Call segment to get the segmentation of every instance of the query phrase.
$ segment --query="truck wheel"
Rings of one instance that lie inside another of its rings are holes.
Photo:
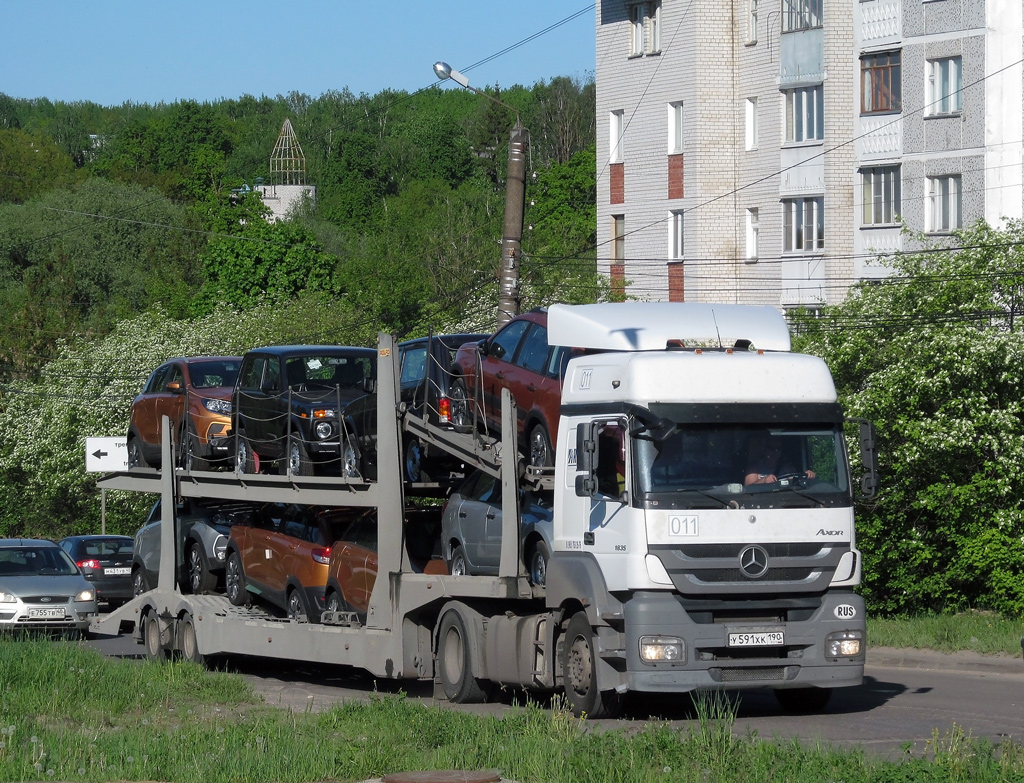
[[[473,675],[467,633],[462,616],[455,610],[450,610],[443,617],[439,631],[437,653],[437,663],[444,692],[449,701],[459,704],[486,702],[487,692],[481,683]]]
[[[453,549],[451,562],[449,566],[449,573],[453,576],[463,576],[468,574],[468,567],[464,549],[460,544]]]
[[[189,546],[187,552],[188,574],[189,589],[194,594],[206,594],[214,591],[217,584],[216,576],[209,571],[200,546],[197,542],[192,542]]]
[[[554,463],[551,441],[546,428],[543,424],[538,423],[531,429],[529,440],[530,460],[530,464],[537,467],[551,467]]]
[[[530,580],[534,585],[541,586],[546,586],[546,568],[549,557],[548,547],[543,540],[538,540],[529,558],[529,576]]]
[[[186,613],[179,622],[180,636],[180,645],[181,659],[201,665],[205,665],[205,657],[199,652],[193,618],[190,614]]]
[[[561,654],[561,665],[564,690],[573,713],[576,717],[585,716],[596,719],[615,717],[621,708],[621,696],[613,690],[602,692],[598,690],[597,675],[597,663],[594,647],[594,633],[586,614],[581,610],[570,619],[563,642]]]
[[[449,395],[451,406],[451,411],[450,416],[452,425],[457,429],[461,431],[470,425],[469,399],[465,383],[462,378],[457,378],[452,382]]]
[[[307,447],[301,437],[293,434],[289,439],[286,456],[279,464],[280,475],[309,476],[313,475],[313,466],[309,458]]]
[[[135,569],[132,580],[133,596],[139,596],[151,589],[143,569],[140,567]]]
[[[244,573],[240,557],[237,552],[231,552],[226,565],[225,580],[226,593],[231,604],[235,606],[249,606],[252,600],[246,588]]]
[[[142,623],[142,636],[147,658],[150,660],[161,662],[167,660],[168,653],[162,642],[160,625],[158,620],[154,617],[151,611],[144,616]]]
[[[791,689],[775,689],[775,697],[784,711],[797,714],[818,712],[826,707],[831,698],[833,689],[826,688],[806,687]]]

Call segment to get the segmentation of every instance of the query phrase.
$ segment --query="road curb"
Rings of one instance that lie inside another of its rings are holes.
[[[1001,653],[989,655],[966,651],[946,653],[926,649],[873,647],[867,650],[866,665],[879,667],[1008,673],[1024,675],[1024,660],[1020,657]]]

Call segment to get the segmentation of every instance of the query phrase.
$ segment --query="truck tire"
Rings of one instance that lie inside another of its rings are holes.
[[[819,712],[826,707],[831,698],[833,689],[827,688],[806,687],[790,689],[775,689],[775,697],[784,711],[796,714],[802,714]]]
[[[210,571],[198,542],[193,541],[189,544],[186,555],[188,571],[188,588],[194,594],[205,594],[213,592],[217,585],[217,578]]]
[[[452,609],[447,612],[442,619],[439,630],[436,657],[442,687],[448,700],[457,704],[480,703],[487,700],[487,690],[484,683],[474,677],[472,670],[469,642],[464,621],[459,611]]]
[[[179,621],[180,647],[180,653],[183,660],[201,665],[205,665],[205,657],[199,652],[193,618],[190,614],[185,613]]]
[[[580,717],[584,716],[595,719],[617,717],[621,708],[621,697],[615,690],[599,691],[597,680],[597,663],[594,641],[595,635],[585,612],[580,611],[571,618],[567,627],[561,650],[561,670],[565,695],[575,716]]]
[[[153,612],[147,612],[142,621],[141,634],[147,658],[153,661],[162,662],[168,660],[168,652],[163,643],[159,621],[155,618]]]
[[[232,552],[229,556],[226,567],[225,578],[225,587],[230,603],[235,606],[250,606],[251,598],[246,586],[244,573],[240,556],[237,552]]]

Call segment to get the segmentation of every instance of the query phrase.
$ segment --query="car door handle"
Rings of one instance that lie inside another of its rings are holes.
[[[496,515],[492,513],[489,513],[485,515],[487,519],[492,520],[496,518]]]
[[[467,516],[466,512],[462,511],[461,510],[458,514],[459,518],[466,518]]]
[[[500,371],[495,373],[495,377],[499,380],[504,380],[506,374]]]
[[[532,383],[529,383],[526,388],[530,393],[535,392],[537,389],[536,385]]]

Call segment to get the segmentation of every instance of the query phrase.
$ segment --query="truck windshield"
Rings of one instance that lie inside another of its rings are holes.
[[[695,505],[702,507],[733,506],[793,505],[847,505],[852,501],[843,434],[838,424],[766,426],[743,424],[678,424],[668,436],[660,439],[635,438],[636,479],[643,498],[676,507]]]

